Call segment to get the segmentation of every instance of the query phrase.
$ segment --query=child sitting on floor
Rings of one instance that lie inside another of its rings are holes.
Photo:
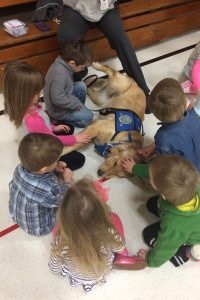
[[[56,213],[56,209],[61,202],[65,193],[71,184],[72,176],[72,171],[68,168],[64,162],[58,160],[62,152],[63,144],[56,137],[46,134],[32,133],[25,136],[20,143],[18,153],[21,163],[16,168],[12,180],[9,185],[9,191],[10,195],[9,204],[9,210],[13,220],[15,222],[27,233],[38,236],[47,234],[52,231],[52,230],[55,225]],[[63,181],[59,184],[57,176],[57,172],[62,175]]]
[[[112,269],[113,262],[119,268],[130,269],[134,270],[142,269],[144,262],[138,261],[137,257],[131,256],[127,256],[127,250],[124,245],[124,234],[122,225],[119,217],[115,214],[110,212],[109,207],[103,202],[107,200],[107,195],[99,182],[94,182],[88,178],[77,181],[67,192],[58,210],[58,229],[56,233],[52,244],[51,255],[49,265],[51,270],[56,273],[61,275],[61,277],[68,277],[72,286],[81,284],[86,292],[91,291],[94,286],[101,282],[105,282],[104,275]]]
[[[79,72],[84,69],[92,63],[92,55],[91,51],[87,46],[84,41],[80,40],[66,44],[62,51],[62,55],[57,57],[55,61],[48,70],[45,80],[44,95],[44,99],[49,113],[51,118],[58,121],[67,122],[75,126],[80,127],[86,127],[93,119],[93,113],[84,105],[86,100],[86,92],[87,88],[84,82],[80,81],[76,82],[73,81],[73,76],[74,72]]]
[[[139,150],[138,153],[148,157],[154,154],[174,154],[182,156],[191,161],[200,172],[200,141],[199,137],[200,129],[200,119],[193,109],[186,111],[186,98],[180,84],[177,80],[171,78],[167,78],[162,80],[155,86],[150,95],[150,107],[151,111],[160,122],[161,127],[158,130],[154,137],[155,143],[147,146]]]
[[[3,91],[5,103],[5,113],[7,113],[11,121],[18,127],[24,122],[26,128],[28,132],[46,133],[56,137],[65,145],[73,145],[77,142],[87,143],[92,139],[86,134],[82,134],[72,135],[74,129],[65,124],[61,124],[56,126],[50,123],[50,120],[47,114],[42,107],[38,104],[41,91],[44,85],[44,80],[42,74],[32,66],[24,62],[17,61],[7,64],[5,70]],[[76,151],[70,153],[63,156],[62,159],[73,171],[83,166],[85,162],[85,155]]]
[[[159,194],[159,196],[154,196],[149,199],[146,205],[149,211],[160,218],[160,221],[146,227],[143,232],[143,236],[145,243],[154,249],[148,251],[141,249],[138,253],[138,258],[146,260],[147,266],[152,267],[158,267],[170,260],[176,267],[182,265],[189,259],[188,255],[190,246],[200,243],[200,193],[199,174],[194,166],[189,161],[182,157],[175,155],[159,155],[153,159],[150,165],[145,164],[141,165],[135,163],[133,159],[128,159],[123,161],[122,165],[125,171],[139,177],[149,179],[152,186]],[[192,249],[199,251],[199,246],[198,249]],[[198,258],[199,254],[195,253]]]

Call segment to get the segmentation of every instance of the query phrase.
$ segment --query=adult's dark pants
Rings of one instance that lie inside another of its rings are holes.
[[[137,82],[147,96],[149,93],[149,89],[146,83],[140,66],[136,56],[135,51],[131,44],[129,39],[126,34],[124,30],[119,11],[118,5],[116,5],[115,8],[108,11],[99,22],[95,23],[85,20],[79,13],[67,6],[64,7],[63,15],[59,29],[58,36],[61,46],[65,43],[73,41],[74,39],[81,38],[85,35],[90,28],[96,26],[102,31],[107,38],[110,45],[112,49],[115,49],[123,67],[124,71]]]
[[[144,228],[143,233],[143,238],[146,244],[150,247],[154,247],[154,245],[157,239],[159,231],[160,231],[160,221],[155,223],[154,223]],[[180,266],[186,262],[188,261],[187,253],[188,245],[181,245],[177,251],[174,255],[170,260],[173,264],[176,267]],[[149,211],[153,214],[159,217],[158,201],[159,197],[160,196],[153,196],[148,200],[146,205],[148,210]]]

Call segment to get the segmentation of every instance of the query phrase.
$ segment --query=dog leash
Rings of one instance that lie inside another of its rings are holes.
[[[93,74],[94,75],[90,75],[85,78],[84,79],[83,81],[86,85],[88,89],[93,83],[95,83],[97,81],[98,77],[97,75]],[[87,86],[86,81],[91,78],[94,77],[94,78]]]

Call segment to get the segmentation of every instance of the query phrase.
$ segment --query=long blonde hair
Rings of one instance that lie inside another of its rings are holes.
[[[63,247],[67,245],[69,248],[68,254],[77,260],[82,271],[89,273],[91,269],[97,277],[107,271],[105,255],[101,250],[102,245],[109,248],[123,246],[123,240],[116,240],[113,232],[116,232],[111,222],[110,218],[109,207],[102,201],[94,187],[92,179],[87,178],[78,181],[68,190],[60,207],[58,213],[58,220],[60,227],[60,231],[59,233],[61,242],[57,250],[57,254],[62,251]]]
[[[5,112],[9,117],[12,122],[14,122],[15,126],[18,127],[20,126],[26,113],[32,102],[35,95],[39,94],[42,89],[44,85],[44,79],[41,73],[36,69],[32,66],[24,62],[19,61],[15,61],[6,65],[4,73],[3,93],[4,97],[5,105]]]

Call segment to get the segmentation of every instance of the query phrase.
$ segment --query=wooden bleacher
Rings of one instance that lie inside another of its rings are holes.
[[[130,0],[120,4],[120,11],[124,27],[132,43],[136,49],[159,42],[159,41],[199,28],[200,12],[200,0],[154,0],[150,1],[144,0]],[[59,46],[56,35],[59,25],[52,21],[49,22],[52,29],[48,32],[41,32],[29,21],[29,31],[27,35],[15,38],[5,33],[1,25],[0,32],[0,84],[2,81],[2,74],[5,63],[13,60],[20,59],[32,64],[45,74],[48,68],[59,52]],[[94,60],[102,60],[116,56],[116,52],[110,48],[107,40],[97,28],[94,28],[89,31],[85,37],[93,51],[94,55]],[[25,6],[30,5],[31,14],[36,1],[26,0],[0,0],[0,9],[5,9],[14,11]],[[26,12],[18,14],[21,21]],[[12,19],[12,15],[8,14],[7,19]]]

